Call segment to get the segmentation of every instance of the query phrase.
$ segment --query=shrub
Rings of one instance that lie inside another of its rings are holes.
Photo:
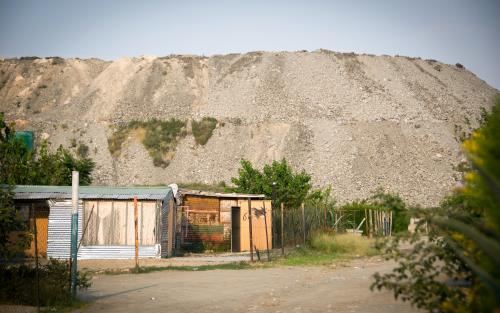
[[[0,303],[32,305],[36,305],[36,270],[32,266],[24,265],[12,266],[8,267],[0,266]],[[45,306],[59,306],[71,304],[70,281],[69,265],[68,262],[59,261],[51,259],[49,264],[39,266],[39,283],[40,285],[39,292],[40,305]],[[81,289],[86,289],[91,285],[89,275],[79,272],[77,278],[77,287]]]
[[[77,149],[77,155],[80,157],[85,158],[87,157],[89,152],[89,148],[86,144],[82,143],[80,143]]]
[[[201,145],[205,145],[211,137],[213,133],[213,131],[216,127],[217,123],[216,119],[212,117],[204,117],[200,122],[193,120],[191,125],[192,127],[192,132],[195,139],[196,143]]]

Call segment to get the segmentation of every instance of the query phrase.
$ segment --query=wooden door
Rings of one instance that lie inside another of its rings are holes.
[[[30,230],[34,235],[34,219],[36,222],[37,234],[36,239],[37,237],[38,255],[46,258],[47,252],[48,226],[49,207],[44,204],[42,205],[35,204],[34,206],[35,214],[33,214],[31,210],[30,215]],[[34,257],[35,253],[35,239],[33,235],[30,247],[25,253],[30,257]]]

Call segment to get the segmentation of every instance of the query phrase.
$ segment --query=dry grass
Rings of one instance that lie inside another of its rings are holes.
[[[358,236],[351,234],[338,234],[322,233],[313,237],[311,241],[311,249],[321,252],[328,253],[334,253],[359,256],[368,256],[375,255],[377,252],[375,248],[375,240],[362,236]]]

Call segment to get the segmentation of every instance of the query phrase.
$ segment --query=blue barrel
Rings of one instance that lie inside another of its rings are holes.
[[[32,131],[16,131],[14,136],[16,139],[20,139],[20,141],[22,141],[28,149],[29,151],[33,151],[34,145],[34,132]]]

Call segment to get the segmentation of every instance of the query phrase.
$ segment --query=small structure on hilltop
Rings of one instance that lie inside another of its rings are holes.
[[[83,186],[79,187],[78,224],[78,259],[132,259],[135,255],[135,208],[137,204],[139,258],[155,258],[172,256],[182,251],[246,251],[250,249],[248,209],[249,202],[252,208],[253,246],[258,249],[267,249],[266,238],[270,249],[272,241],[272,221],[271,200],[265,200],[265,195],[252,195],[228,193],[217,193],[189,190],[177,190],[176,185],[172,187],[125,187]],[[18,185],[13,188],[15,206],[32,229],[35,222],[37,227],[38,254],[46,257],[62,259],[68,259],[70,254],[71,186],[32,186]],[[33,243],[26,254],[34,256]]]

